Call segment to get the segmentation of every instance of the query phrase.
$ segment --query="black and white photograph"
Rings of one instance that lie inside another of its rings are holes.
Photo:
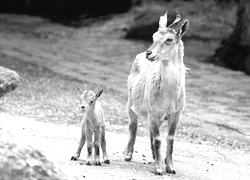
[[[250,180],[250,0],[1,0],[0,5],[0,180],[216,180]]]

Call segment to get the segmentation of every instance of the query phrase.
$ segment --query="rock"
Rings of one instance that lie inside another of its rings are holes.
[[[56,168],[54,164],[47,159],[43,154],[29,146],[20,140],[11,135],[9,132],[0,127],[0,179],[9,180],[21,180],[26,179],[33,180],[37,179],[46,180],[54,179],[52,180],[65,180],[69,178],[58,169]]]
[[[148,40],[152,41],[152,35],[158,30],[159,26],[159,20],[160,16],[164,15],[167,9],[163,6],[146,6],[144,7],[135,11],[135,12],[133,21],[130,26],[125,37],[125,38],[132,39],[139,39]],[[175,19],[176,15],[175,11],[169,10],[168,11],[168,25],[172,23]]]
[[[18,85],[18,84],[20,80],[20,76],[14,71],[4,67],[0,66],[0,97],[4,96],[5,94],[14,90],[15,90]]]

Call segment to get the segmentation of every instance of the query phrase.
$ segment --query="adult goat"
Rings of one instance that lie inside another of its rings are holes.
[[[185,91],[185,78],[186,68],[183,62],[184,50],[183,43],[181,39],[183,35],[187,30],[189,26],[189,22],[185,19],[177,32],[171,27],[181,20],[181,16],[179,12],[176,12],[176,19],[171,25],[167,26],[167,11],[165,15],[160,17],[158,31],[153,34],[153,43],[146,52],[140,53],[136,57],[128,77],[128,97],[127,110],[130,122],[129,123],[129,138],[127,146],[124,152],[124,157],[126,161],[130,161],[132,157],[137,130],[138,122],[138,115],[148,119],[150,126],[150,136],[152,153],[155,161],[155,174],[162,175],[166,169],[167,173],[175,174],[172,158],[173,146],[175,131],[182,112],[184,108],[186,96]],[[167,148],[166,152],[165,165],[161,155],[161,148],[160,131],[159,129],[161,124],[164,120],[168,120]]]

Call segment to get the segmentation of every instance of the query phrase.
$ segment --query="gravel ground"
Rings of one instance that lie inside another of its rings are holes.
[[[55,163],[61,170],[65,174],[69,177],[74,177],[78,179],[100,179],[115,180],[119,179],[130,180],[156,180],[160,179],[181,180],[185,179],[200,180],[215,180],[219,179],[224,180],[232,179],[237,180],[245,180],[249,179],[250,175],[249,169],[250,165],[249,160],[250,154],[240,150],[232,150],[216,146],[204,145],[178,141],[175,142],[174,158],[174,162],[177,174],[174,175],[166,174],[162,176],[156,176],[154,173],[153,161],[148,137],[137,137],[133,159],[131,162],[124,161],[123,158],[124,143],[127,139],[127,134],[107,131],[107,151],[111,160],[111,164],[103,164],[100,166],[89,166],[85,165],[85,160],[87,153],[86,146],[82,149],[81,157],[76,161],[70,161],[70,157],[74,154],[77,144],[79,136],[80,128],[73,125],[59,125],[35,121],[27,118],[11,116],[7,114],[0,112],[0,126],[12,132],[13,136],[23,141],[28,144],[32,144],[32,147],[40,150],[47,158]],[[166,150],[166,144],[163,140],[162,145],[162,151]]]

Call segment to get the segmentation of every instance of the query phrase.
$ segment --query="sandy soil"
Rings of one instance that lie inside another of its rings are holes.
[[[153,161],[149,144],[149,138],[145,137],[138,137],[135,147],[135,153],[131,162],[127,162],[123,160],[124,143],[127,139],[127,135],[123,133],[116,133],[108,131],[107,136],[108,141],[107,148],[111,161],[109,165],[102,163],[102,166],[89,166],[85,165],[86,152],[86,148],[83,148],[81,156],[78,161],[70,161],[70,157],[74,154],[77,145],[80,128],[72,125],[69,126],[44,123],[25,118],[9,116],[4,113],[0,113],[0,126],[11,131],[13,135],[23,140],[27,143],[32,145],[32,147],[39,149],[50,159],[55,162],[58,167],[66,174],[70,177],[74,177],[80,179],[107,179],[112,180],[123,179],[138,180],[142,179],[146,180],[163,179],[175,179],[179,180],[184,179],[202,180],[215,179],[228,180],[226,179],[243,180],[247,180],[250,176],[249,170],[250,166],[249,160],[250,154],[240,150],[231,151],[229,149],[207,145],[201,145],[178,141],[175,143],[174,160],[177,174],[173,175],[155,176],[153,170]],[[166,143],[163,143],[162,149],[166,149]]]
[[[22,78],[20,85],[17,90],[0,100],[1,108],[7,110],[10,114],[25,116],[39,121],[61,125],[45,125],[49,127],[58,129],[57,135],[61,136],[56,142],[53,135],[48,137],[45,143],[58,144],[58,146],[46,146],[42,148],[47,155],[54,156],[61,152],[60,157],[55,158],[64,166],[68,166],[72,169],[77,168],[83,169],[79,162],[74,163],[64,160],[71,156],[70,151],[75,152],[74,148],[68,151],[69,146],[75,146],[78,135],[72,126],[67,127],[66,125],[79,125],[81,114],[78,107],[78,98],[75,84],[83,88],[97,90],[104,87],[105,91],[102,101],[110,133],[108,141],[110,145],[110,151],[113,155],[114,166],[107,168],[114,173],[105,175],[106,170],[101,172],[103,176],[117,179],[115,166],[119,169],[126,179],[136,179],[155,178],[152,174],[152,161],[149,154],[145,165],[140,156],[144,153],[150,154],[148,141],[144,147],[143,141],[147,141],[147,122],[140,120],[139,129],[139,135],[142,140],[138,142],[138,152],[141,152],[132,164],[133,168],[122,162],[122,149],[117,150],[118,156],[115,149],[125,146],[114,143],[118,140],[113,139],[113,133],[119,133],[118,137],[124,138],[127,127],[127,119],[125,110],[126,98],[126,79],[135,55],[148,47],[150,43],[126,40],[122,38],[129,19],[129,14],[122,15],[84,27],[79,28],[67,27],[59,24],[55,24],[45,19],[34,17],[3,14],[0,17],[0,65],[16,70]],[[205,57],[216,47],[211,43],[202,43],[195,41],[187,41],[185,45],[186,52],[185,63],[191,70],[187,75],[186,83],[187,87],[187,106],[179,125],[176,140],[176,169],[181,173],[173,178],[185,179],[186,173],[190,175],[188,179],[216,179],[218,173],[222,173],[221,177],[235,177],[240,173],[244,177],[248,175],[244,170],[249,164],[244,161],[249,156],[250,138],[250,85],[250,78],[243,73],[230,70],[199,62],[196,55],[204,52]],[[69,132],[71,138],[67,139],[61,128]],[[83,167],[87,175],[89,170],[96,167]],[[211,165],[212,160],[217,162],[218,166]],[[164,135],[165,126],[162,126],[162,134]],[[186,146],[190,151],[184,153]],[[224,155],[226,159],[222,160]]]

